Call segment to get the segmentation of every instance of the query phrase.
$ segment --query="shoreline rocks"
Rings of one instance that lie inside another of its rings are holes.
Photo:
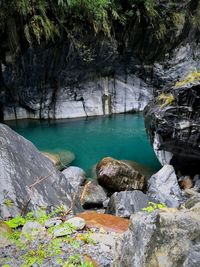
[[[179,207],[184,201],[184,197],[178,183],[174,168],[170,165],[164,165],[156,174],[152,175],[148,182],[148,186],[147,195],[156,202],[165,204],[169,207]]]
[[[103,159],[97,164],[96,170],[97,174],[97,179],[98,183],[106,189],[111,192],[130,190],[145,190],[145,177],[132,167],[126,163],[122,161],[116,160],[112,158],[108,157],[107,157]]]
[[[0,124],[0,202],[0,218],[13,217],[22,212],[26,212],[30,209],[34,210],[40,207],[45,207],[50,210],[54,207],[61,205],[63,205],[67,208],[69,208],[71,204],[73,188],[72,187],[63,174],[54,167],[51,161],[41,154],[32,143],[16,133],[7,126],[3,124]]]

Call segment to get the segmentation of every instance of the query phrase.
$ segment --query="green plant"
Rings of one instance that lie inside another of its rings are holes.
[[[147,207],[142,209],[143,211],[152,212],[158,209],[168,208],[167,207],[165,204],[159,204],[152,202],[148,202],[148,206]]]
[[[5,221],[6,224],[10,227],[15,229],[19,227],[19,226],[23,226],[26,222],[25,218],[24,218],[21,216],[16,216],[15,218],[8,220],[10,221]]]
[[[168,93],[161,93],[157,98],[156,100],[161,104],[161,108],[163,108],[169,105],[173,104],[173,103],[175,100],[174,96],[172,95],[174,94]]]
[[[91,233],[88,233],[84,234],[80,234],[79,233],[78,238],[85,243],[90,244],[96,244],[96,243],[91,237]]]
[[[3,204],[4,204],[8,207],[10,208],[13,207],[14,204],[12,200],[8,198],[6,200],[5,198]]]
[[[73,254],[75,255],[71,255],[67,261],[63,264],[63,267],[94,267],[94,264],[93,263],[89,261],[85,261],[82,259],[80,254]]]

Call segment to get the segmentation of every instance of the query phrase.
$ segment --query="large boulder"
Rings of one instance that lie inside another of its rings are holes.
[[[71,166],[66,169],[62,171],[62,172],[68,181],[72,186],[74,191],[77,191],[78,187],[83,185],[86,180],[86,175],[85,171],[78,167],[72,166]]]
[[[100,185],[106,188],[107,190],[112,192],[130,190],[144,190],[145,188],[145,177],[127,163],[108,157],[106,157],[99,162],[96,168],[97,174],[97,179]]]
[[[51,208],[59,205],[70,206],[71,202],[72,187],[63,174],[56,169],[51,161],[41,154],[32,143],[16,133],[7,126],[0,123],[0,216],[4,218],[5,217],[15,216],[21,212],[26,212],[28,208],[36,209],[40,207],[46,207]]]
[[[191,210],[182,210],[180,211],[176,209],[158,210],[151,213],[144,212],[140,212],[131,216],[129,227],[129,229],[122,237],[120,241],[118,241],[115,258],[113,266],[116,267],[189,267],[200,267],[200,241],[199,237],[200,229],[200,215],[199,202],[197,207],[194,206]]]
[[[169,165],[164,165],[164,167],[151,177],[149,181],[148,182],[148,194],[155,202],[162,203],[166,204],[169,207],[178,207],[184,200],[183,194],[179,186],[175,172],[173,166]]]
[[[129,191],[117,192],[112,195],[109,201],[108,206],[106,212],[107,213],[122,217],[129,218],[132,214],[142,210],[142,208],[144,208],[148,206],[149,199],[147,195],[146,196],[143,192],[136,190],[132,191]]]

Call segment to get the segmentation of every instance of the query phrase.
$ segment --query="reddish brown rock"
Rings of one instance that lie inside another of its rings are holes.
[[[83,212],[85,213],[80,213],[75,216],[77,216],[83,218],[86,222],[86,227],[91,228],[102,228],[107,231],[119,233],[123,233],[124,232],[128,229],[129,221],[130,220],[125,219],[115,216],[107,214],[101,214],[94,212]]]
[[[144,190],[146,185],[145,181],[145,177],[135,169],[129,165],[129,164],[122,161],[116,160],[112,158],[108,157],[105,158],[99,162],[96,168],[97,173],[97,177],[99,184],[108,190],[112,192],[129,190]]]
[[[180,181],[180,185],[181,189],[185,190],[183,189],[189,189],[193,187],[193,183],[191,178],[188,176],[184,179],[185,180]]]

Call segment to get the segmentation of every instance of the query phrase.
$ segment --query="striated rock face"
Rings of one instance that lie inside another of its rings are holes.
[[[198,73],[190,75],[185,81],[177,83],[175,86],[160,95],[152,101],[149,104],[145,109],[145,125],[155,152],[162,165],[167,164],[173,165],[177,171],[184,175],[188,175],[193,176],[200,173],[200,130],[199,126],[200,122],[200,85]]]
[[[108,157],[105,158],[99,162],[96,168],[97,174],[97,179],[100,185],[107,189],[108,191],[112,192],[128,190],[144,190],[145,188],[145,177],[132,167],[126,163],[122,161],[116,160],[112,158]]]
[[[126,76],[125,74],[113,77],[99,77],[91,74],[95,76],[83,78],[83,81],[76,81],[72,84],[68,84],[68,80],[65,85],[55,89],[50,87],[53,85],[46,85],[47,88],[41,90],[41,88],[27,89],[24,93],[24,89],[20,89],[16,96],[16,100],[17,104],[14,106],[12,102],[7,101],[3,111],[4,115],[4,120],[11,120],[16,118],[21,119],[25,118],[44,119],[57,119],[83,117],[101,115],[109,115],[115,113],[131,112],[143,110],[146,105],[152,97],[152,87],[134,75]],[[74,74],[70,74],[73,79]]]
[[[32,143],[14,132],[7,125],[0,124],[0,217],[7,217],[14,216],[21,212],[25,212],[28,208],[36,209],[40,207],[46,207],[50,208],[61,204],[69,208],[71,203],[72,188],[69,182],[62,173],[57,170],[53,165],[53,163],[39,152]]]
[[[164,1],[156,1],[151,5],[138,2],[133,5],[128,0],[121,6],[130,13],[127,18],[131,15],[129,26],[119,25],[114,18],[112,25],[114,33],[111,38],[93,32],[89,27],[85,27],[84,35],[74,36],[75,42],[70,41],[64,33],[53,42],[30,45],[25,41],[25,37],[17,19],[13,18],[13,22],[16,29],[16,39],[10,34],[11,28],[6,36],[2,35],[2,39],[7,38],[1,43],[0,60],[0,115],[0,120],[18,118],[63,118],[82,117],[143,110],[144,107],[152,97],[156,90],[170,85],[176,80],[188,73],[197,70],[200,65],[200,55],[199,42],[198,17],[199,1],[188,0],[168,2]],[[76,42],[87,48],[77,52]],[[17,44],[11,46],[11,40]],[[85,58],[88,51],[90,56]]]
[[[200,227],[200,214],[199,203],[191,209],[179,211],[175,209],[170,209],[163,211],[161,210],[150,213],[143,212],[132,215],[130,221],[129,229],[123,236],[117,245],[116,255],[113,267],[159,267],[163,266],[168,267],[196,267],[200,266],[200,241],[199,237]]]

